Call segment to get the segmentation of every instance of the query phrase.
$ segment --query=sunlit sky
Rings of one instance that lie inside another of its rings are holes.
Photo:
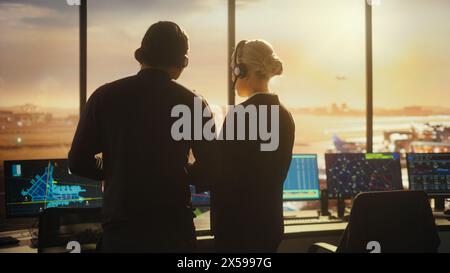
[[[272,80],[271,88],[280,95],[286,105],[294,107],[308,107],[327,106],[334,102],[347,103],[350,107],[363,109],[365,105],[365,67],[364,0],[238,0],[236,16],[237,39],[265,39],[274,46],[275,51],[284,62],[285,74]],[[212,104],[226,104],[227,74],[227,0],[195,0],[189,1],[167,0],[94,0],[88,1],[88,92],[92,93],[99,85],[136,73],[139,67],[133,56],[147,27],[158,20],[173,20],[180,24],[190,36],[190,65],[178,81],[201,94]],[[65,0],[0,0],[0,106],[9,106],[30,103],[48,107],[74,108],[78,106],[78,9],[67,5]],[[375,107],[398,108],[410,105],[448,106],[450,94],[450,0],[383,0],[373,9],[374,71]]]

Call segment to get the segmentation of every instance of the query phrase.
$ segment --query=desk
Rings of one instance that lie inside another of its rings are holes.
[[[289,245],[296,245],[295,240],[303,240],[303,243],[308,246],[319,239],[324,238],[330,239],[332,243],[336,243],[339,238],[346,227],[348,223],[331,223],[329,224],[313,224],[309,225],[287,226],[285,228],[285,237],[280,250],[282,252],[289,252]],[[11,246],[4,248],[0,248],[0,253],[37,253],[37,249],[30,248],[30,243],[31,237],[28,229],[23,230],[9,231],[0,233],[0,237],[11,236],[16,238],[21,241],[19,245]],[[446,219],[436,219],[437,228],[441,234],[446,233],[446,239],[450,237],[450,222]],[[202,245],[206,245],[213,240],[213,236],[198,236],[199,244]],[[450,240],[443,240],[442,244],[450,244]],[[198,220],[205,221],[203,217]],[[450,246],[446,246],[445,250],[447,250]],[[289,243],[290,239],[293,242]],[[208,215],[203,216],[207,217]]]

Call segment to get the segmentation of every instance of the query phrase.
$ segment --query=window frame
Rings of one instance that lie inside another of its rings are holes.
[[[373,66],[372,19],[372,9],[371,0],[360,0],[365,2],[365,35],[366,57],[366,151],[370,154],[373,150]],[[80,112],[80,117],[85,107],[87,99],[87,0],[80,0],[79,12],[80,20],[80,28],[79,26],[80,37],[79,41],[80,45],[80,102],[79,108]],[[235,105],[235,94],[234,87],[231,77],[232,71],[228,64],[231,64],[231,57],[235,46],[236,22],[236,0],[228,0],[228,60],[227,64],[228,78],[227,83],[228,81],[228,105]]]

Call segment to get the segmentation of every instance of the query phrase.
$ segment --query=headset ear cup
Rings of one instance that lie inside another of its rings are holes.
[[[182,59],[182,68],[186,68],[189,64],[189,59],[185,54]]]
[[[234,76],[241,79],[246,77],[247,73],[247,70],[245,65],[241,63],[238,63],[238,55],[242,47],[245,45],[246,41],[247,40],[242,40],[237,44],[234,55],[235,58],[234,61],[235,66],[233,70]]]
[[[236,66],[235,68],[234,66],[233,73],[235,77],[239,77],[240,73],[240,70],[238,66]]]
[[[242,64],[237,64],[237,66],[235,68],[235,76],[241,79],[245,78],[247,75],[247,70],[245,65],[241,63]]]

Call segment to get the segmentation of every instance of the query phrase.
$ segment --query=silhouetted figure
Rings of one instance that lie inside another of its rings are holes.
[[[275,106],[279,107],[279,135],[279,145],[275,151],[261,151],[261,143],[266,143],[259,136],[257,140],[250,140],[250,126],[248,117],[246,123],[246,140],[218,141],[222,171],[212,185],[212,222],[215,239],[216,247],[219,252],[275,252],[282,238],[284,232],[283,215],[283,202],[282,198],[283,184],[290,165],[294,140],[295,125],[289,112],[280,103],[278,96],[269,92],[268,82],[273,76],[282,74],[282,63],[274,54],[271,46],[266,42],[258,40],[240,42],[235,50],[232,65],[236,87],[239,97],[250,97],[240,106],[267,106],[268,118],[267,122],[269,129],[271,125],[271,107]],[[228,113],[221,132],[226,136],[227,132],[226,124],[233,115]],[[257,123],[260,127],[261,112],[259,112]],[[235,140],[237,125],[235,120],[234,127]]]
[[[103,205],[104,231],[101,249],[105,252],[154,252],[191,251],[195,245],[195,234],[192,211],[190,207],[189,172],[208,173],[202,170],[212,160],[203,160],[208,150],[208,141],[174,141],[171,135],[171,127],[178,118],[171,118],[171,110],[176,105],[186,105],[193,111],[195,94],[174,81],[178,78],[188,63],[188,38],[179,26],[171,22],[158,22],[150,27],[144,36],[141,47],[134,53],[142,68],[138,74],[104,85],[96,90],[89,99],[80,119],[69,156],[70,169],[75,174],[105,181]],[[191,148],[197,163],[188,167],[188,156]],[[93,156],[102,152],[103,168]],[[203,108],[207,106],[203,100]]]

